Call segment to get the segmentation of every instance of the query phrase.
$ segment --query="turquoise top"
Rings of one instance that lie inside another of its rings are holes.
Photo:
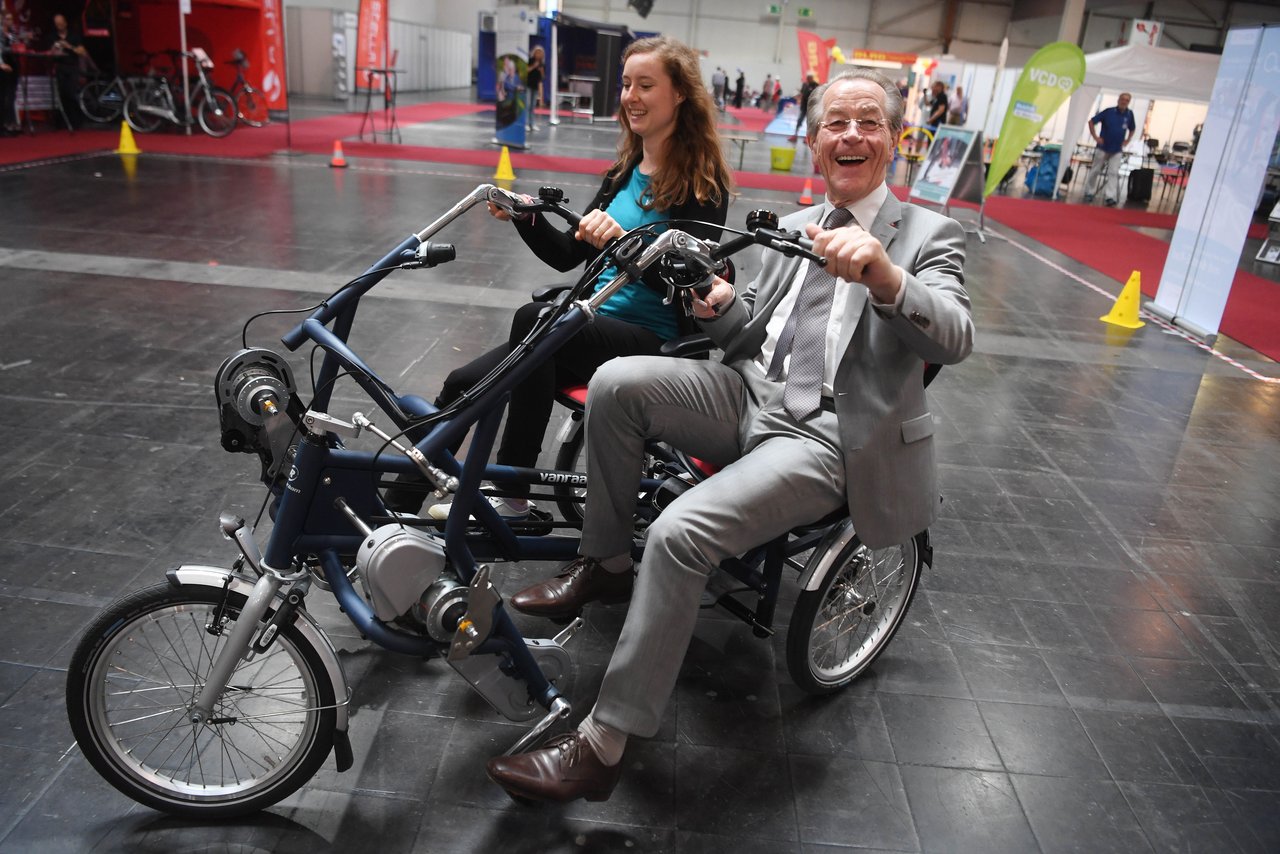
[[[634,324],[650,330],[664,340],[669,340],[677,336],[678,330],[674,306],[663,305],[664,294],[656,291],[642,282],[631,282],[610,298],[599,310],[601,314]],[[626,231],[663,219],[665,215],[657,210],[646,210],[640,205],[649,185],[649,176],[642,174],[638,167],[633,168],[628,183],[618,191],[605,211]],[[597,291],[619,274],[619,270],[612,265],[601,272],[595,287]],[[666,229],[660,226],[659,231]]]

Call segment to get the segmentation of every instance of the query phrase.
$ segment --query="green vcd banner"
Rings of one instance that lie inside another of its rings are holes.
[[[1083,52],[1077,45],[1066,42],[1054,42],[1038,50],[1025,65],[1005,114],[988,171],[983,196],[991,195],[1009,168],[1015,164],[1025,148],[1034,138],[1047,121],[1083,82],[1086,64]]]

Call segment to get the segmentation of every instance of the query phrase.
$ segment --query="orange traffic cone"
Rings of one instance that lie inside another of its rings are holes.
[[[813,187],[811,178],[806,178],[801,196],[798,201],[799,204],[804,205],[814,205],[812,193]]]
[[[349,165],[345,159],[341,143],[340,141],[335,140],[333,154],[329,166],[335,168],[345,168]]]

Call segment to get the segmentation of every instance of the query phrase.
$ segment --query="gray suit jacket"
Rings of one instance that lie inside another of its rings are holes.
[[[929,526],[936,517],[939,499],[933,441],[934,424],[922,382],[925,363],[952,364],[963,360],[972,350],[973,326],[964,280],[965,236],[956,221],[923,208],[901,203],[890,193],[870,231],[884,245],[891,260],[906,271],[901,309],[898,313],[869,307],[866,288],[853,284],[848,298],[841,342],[843,353],[834,380],[835,409],[845,463],[848,503],[855,528],[863,542],[874,549],[903,542]],[[705,332],[724,350],[724,361],[740,371],[758,370],[746,363],[757,356],[765,340],[767,321],[792,282],[800,260],[766,250],[760,274],[728,308],[723,317],[704,325]],[[806,223],[817,222],[828,207],[823,204],[785,217],[780,224],[784,229],[802,229]]]

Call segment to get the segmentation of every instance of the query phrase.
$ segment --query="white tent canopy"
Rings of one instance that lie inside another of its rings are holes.
[[[1070,161],[1070,148],[1083,132],[1091,109],[1101,90],[1129,92],[1136,98],[1205,103],[1209,102],[1216,77],[1220,56],[1211,54],[1139,45],[1129,45],[1085,55],[1086,69],[1083,84],[1070,98],[1065,130],[1063,155],[1059,162],[1057,187]]]

